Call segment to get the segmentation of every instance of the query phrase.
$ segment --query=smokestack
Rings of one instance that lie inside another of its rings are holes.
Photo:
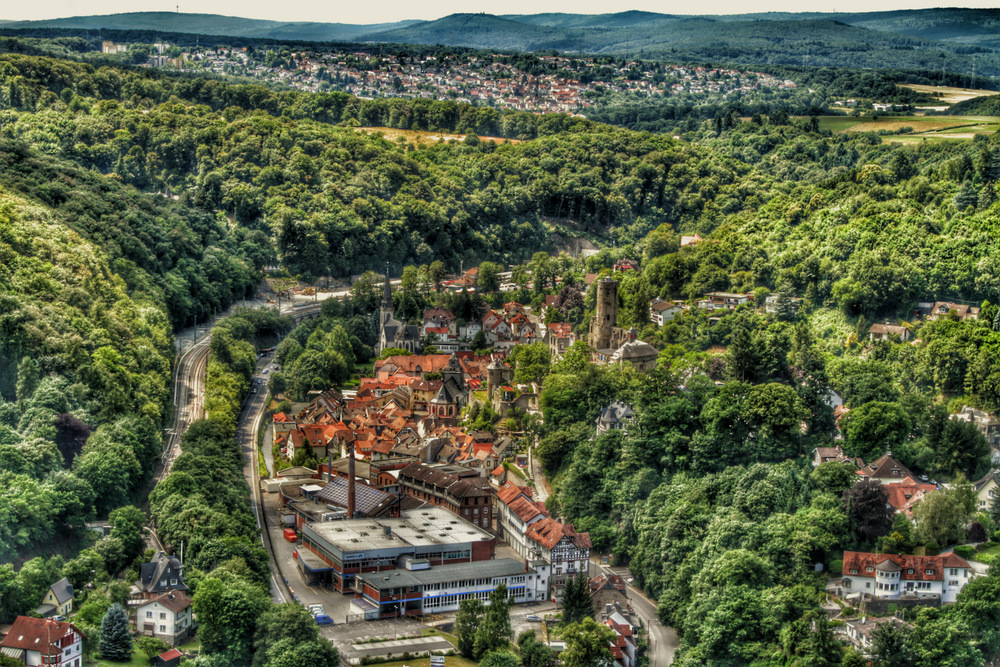
[[[326,480],[328,483],[332,481],[332,466],[333,456],[329,454],[327,464],[327,475]]]
[[[349,457],[348,468],[348,480],[347,503],[347,513],[349,519],[355,518],[355,509],[356,505],[355,492],[355,466],[354,443],[353,441],[348,444],[347,452]]]

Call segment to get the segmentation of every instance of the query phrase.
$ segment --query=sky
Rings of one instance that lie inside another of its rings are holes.
[[[758,0],[752,4],[735,0],[702,0],[696,3],[678,1],[634,0],[628,5],[596,0],[548,0],[540,4],[537,0],[507,0],[502,4],[480,0],[432,0],[416,3],[409,0],[382,0],[378,3],[308,0],[286,3],[269,0],[201,0],[195,3],[188,0],[40,0],[34,2],[17,2],[9,0],[0,4],[0,20],[28,20],[141,11],[175,11],[178,2],[182,12],[219,14],[252,18],[288,21],[308,21],[370,24],[408,19],[433,19],[457,12],[480,12],[509,14],[551,12],[594,14],[633,9],[678,14],[724,14],[775,11],[859,12],[949,6],[989,8],[998,6],[997,0],[970,0],[954,3],[937,0],[910,0],[905,3],[888,0],[825,0],[807,5],[798,0]]]

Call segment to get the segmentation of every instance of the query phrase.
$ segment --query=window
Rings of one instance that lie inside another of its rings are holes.
[[[926,575],[933,575],[935,572],[935,570],[933,569],[926,569],[925,572]]]
[[[949,582],[949,586],[957,587],[959,585],[959,581],[957,580],[950,580]]]
[[[872,572],[873,570],[872,566],[866,566],[865,569],[866,572]]]
[[[850,570],[850,574],[855,575],[859,574],[858,573],[858,569],[856,568],[851,568]]]
[[[146,618],[152,618],[153,616],[153,612],[151,611],[147,611],[146,614]]]
[[[166,627],[165,625],[161,625],[159,626],[161,634],[166,632]]]
[[[956,568],[950,568],[949,571],[949,575],[952,576],[958,576],[958,569]]]
[[[176,586],[177,584],[177,579],[171,579],[170,581],[170,585],[172,586]]]
[[[166,614],[163,612],[162,611],[159,615],[159,617],[161,620],[166,619]]]
[[[910,575],[912,575],[914,572],[913,568],[908,568],[907,570],[907,574]]]

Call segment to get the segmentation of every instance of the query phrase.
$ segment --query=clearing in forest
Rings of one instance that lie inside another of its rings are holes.
[[[401,137],[410,143],[428,145],[437,143],[441,140],[448,141],[464,141],[466,134],[461,134],[431,131],[397,129],[385,127],[358,127],[357,130],[370,134],[382,134],[388,141],[396,141]],[[492,140],[499,144],[506,142],[513,143],[520,143],[520,140],[508,139],[498,137],[480,136],[480,141],[488,141]]]

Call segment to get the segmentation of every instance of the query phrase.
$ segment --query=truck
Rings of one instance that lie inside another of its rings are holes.
[[[290,542],[297,542],[297,536],[296,532],[294,528],[285,528],[283,531],[283,538]]]

